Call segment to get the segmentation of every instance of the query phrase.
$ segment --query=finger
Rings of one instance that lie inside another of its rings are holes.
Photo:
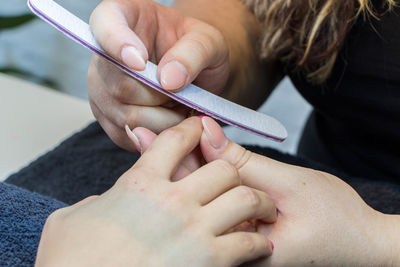
[[[121,103],[126,104],[148,106],[155,106],[165,104],[171,101],[171,99],[165,95],[160,93],[153,89],[134,79],[123,72],[107,61],[100,57],[95,55],[92,59],[88,74],[88,82],[96,93],[99,88],[103,88],[114,98]],[[102,80],[102,84],[98,82]]]
[[[172,178],[172,181],[178,181],[182,179],[187,177],[187,176],[195,171],[200,168],[203,164],[204,160],[200,150],[199,146],[196,146],[192,152],[184,158],[180,166],[175,173]]]
[[[125,136],[125,125],[128,125],[131,129],[137,127],[144,127],[152,130],[158,133],[165,129],[176,125],[186,117],[186,111],[182,108],[170,109],[159,106],[155,107],[147,106],[141,106],[122,104],[108,94],[106,90],[99,88],[98,92],[89,91],[89,97],[92,101],[106,118],[118,127]]]
[[[114,124],[109,120],[107,118],[100,110],[96,105],[96,104],[91,101],[90,100],[90,105],[93,113],[96,119],[99,123],[103,129],[113,142],[118,146],[126,150],[133,152],[137,152],[136,148],[135,147],[126,135],[125,131],[123,130],[119,127]]]
[[[273,251],[273,244],[266,237],[261,234],[257,233],[241,232],[235,232],[217,237],[217,247],[220,251],[224,251],[223,266],[237,266],[243,263],[250,261],[255,260],[262,257],[266,257],[271,255]]]
[[[209,117],[203,117],[202,121],[204,129],[201,139],[200,146],[205,159],[208,162],[218,159],[223,159],[235,166],[244,185],[264,191],[274,198],[278,197],[277,192],[284,192],[281,190],[290,190],[291,186],[291,182],[296,176],[296,167],[288,164],[282,163],[249,151],[237,144],[227,139],[221,127],[214,120]]]
[[[199,117],[192,117],[185,120],[179,124],[162,132],[158,136],[147,150],[137,162],[133,168],[135,169],[142,168],[151,171],[155,176],[170,179],[185,156],[186,156],[198,145],[202,130],[202,126]]]
[[[96,39],[105,51],[118,60],[130,67],[137,70],[143,70],[149,57],[148,56],[148,52],[144,44],[136,34],[130,28],[136,24],[138,17],[139,8],[135,8],[133,1],[102,1],[95,9],[91,15],[90,20],[90,26]]]
[[[244,186],[238,186],[219,196],[201,209],[204,218],[215,218],[215,220],[210,220],[206,222],[208,227],[217,235],[221,234],[234,227],[246,221],[254,219],[262,219],[266,222],[272,223],[276,221],[276,208],[271,198],[264,192]]]
[[[194,81],[201,71],[208,69],[213,69],[214,74],[220,72],[217,70],[221,69],[221,73],[225,73],[227,75],[218,75],[220,79],[227,79],[228,75],[227,69],[228,59],[228,50],[221,33],[213,27],[206,24],[193,23],[190,20],[186,22],[186,32],[164,55],[158,65],[158,76],[163,88],[173,91],[178,91]],[[223,88],[213,88],[213,90],[220,90]]]
[[[179,182],[179,186],[186,192],[199,202],[200,205],[204,205],[208,203],[229,190],[239,185],[240,185],[240,180],[236,169],[229,163],[223,160],[216,160],[200,168],[185,179]]]
[[[193,151],[182,160],[171,180],[176,181],[180,180],[184,178],[199,168],[202,164],[202,156],[199,147],[196,147]],[[142,154],[148,149],[155,139],[156,139],[157,135],[151,131],[147,129],[142,127],[138,127],[131,131],[127,125],[125,128],[128,136],[132,142],[135,146],[137,151],[138,151]]]
[[[128,125],[126,125],[125,128],[127,134],[129,138],[135,146],[136,149],[142,154],[147,150],[154,141],[156,139],[157,135],[151,131],[147,129],[142,127],[138,127],[133,130],[134,131],[130,130],[130,129]]]

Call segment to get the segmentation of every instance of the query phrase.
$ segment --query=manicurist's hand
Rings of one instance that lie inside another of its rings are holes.
[[[400,262],[399,250],[400,228],[400,221],[399,216],[391,216],[382,214],[370,208],[350,186],[338,178],[327,173],[290,165],[275,161],[263,156],[249,152],[242,147],[228,140],[217,123],[208,117],[204,117],[202,121],[204,125],[204,132],[202,136],[201,149],[205,158],[208,162],[223,159],[235,166],[243,183],[248,186],[265,192],[272,198],[279,212],[277,221],[274,225],[259,224],[257,231],[271,239],[275,246],[273,255],[259,262],[257,266],[399,266]]]
[[[193,81],[203,88],[217,94],[221,93],[226,84],[230,72],[229,65],[229,51],[227,43],[221,32],[215,27],[177,11],[178,7],[170,8],[149,0],[103,0],[91,14],[90,26],[99,44],[113,57],[135,70],[143,70],[148,59],[158,65],[158,77],[163,88],[172,91],[179,91]],[[125,123],[131,128],[139,126],[145,127],[157,133],[178,123],[187,117],[189,110],[181,105],[174,103],[167,97],[131,78],[101,58],[94,56],[89,69],[88,76],[89,99],[93,113],[103,128],[115,143],[121,147],[133,151],[134,147],[127,137],[124,129]]]
[[[172,182],[171,178],[185,157],[198,145],[203,129],[199,118],[190,118],[176,126],[163,132],[153,140],[151,144],[132,168],[122,175],[113,187],[102,195],[88,198],[72,206],[58,210],[49,217],[45,225],[38,250],[36,266],[234,266],[250,260],[268,256],[272,253],[271,243],[264,235],[257,233],[229,231],[234,227],[248,220],[259,219],[266,223],[273,223],[276,219],[276,210],[272,201],[266,193],[240,185],[240,180],[236,168],[225,160],[217,160],[203,166],[179,181]]]

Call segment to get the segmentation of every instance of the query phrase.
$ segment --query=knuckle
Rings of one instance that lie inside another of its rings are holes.
[[[183,130],[178,127],[173,127],[163,131],[160,135],[162,137],[172,141],[178,141],[182,143],[182,144],[186,144],[187,142],[187,138]]]
[[[238,185],[240,184],[240,180],[238,172],[236,168],[231,164],[227,161],[222,159],[217,159],[219,160],[214,161],[215,166],[221,170],[224,174],[226,174],[232,184]]]
[[[126,84],[129,83],[125,80],[123,80],[114,86],[114,87],[111,92],[112,97],[121,102],[122,102],[125,100],[126,96],[126,91],[129,90],[129,86]]]
[[[246,251],[250,254],[254,253],[256,250],[256,243],[254,239],[251,235],[247,234],[242,234],[240,238],[239,239],[239,245]]]
[[[66,210],[68,209],[67,207],[65,208],[63,208],[56,210],[50,214],[46,220],[45,225],[46,228],[53,227],[53,226],[58,224],[62,222],[65,217]]]
[[[95,104],[90,96],[89,97],[89,104],[93,114],[96,119],[99,120],[99,119],[101,115],[99,111],[95,106]]]
[[[97,68],[95,63],[95,59],[93,57],[89,66],[87,76],[87,80],[89,88],[90,88],[90,86],[93,82],[98,77],[97,72]]]
[[[187,206],[191,199],[186,192],[183,191],[176,188],[172,188],[174,189],[167,190],[164,195],[163,193],[162,200],[163,206],[167,208],[169,210],[175,211],[183,216],[181,219],[187,225],[189,225],[194,224],[194,220],[192,220],[189,213],[186,214],[182,213],[182,210],[187,210]]]
[[[136,91],[131,81],[131,80],[128,79],[124,77],[116,84],[111,93],[112,96],[117,100],[122,103],[126,103],[129,104],[128,101],[128,95],[133,95],[135,92]],[[131,97],[135,97],[137,96],[133,96]]]
[[[136,108],[132,110],[133,109],[128,108],[125,112],[122,112],[122,114],[118,123],[118,127],[119,126],[123,128],[126,124],[127,125],[132,128],[134,128],[140,126],[139,123],[140,118],[141,114],[141,109],[136,109]]]
[[[187,40],[187,45],[191,47],[192,51],[192,55],[194,55],[197,60],[198,64],[202,66],[207,64],[206,63],[212,58],[212,54],[210,49],[208,45],[205,43],[208,41],[203,40],[203,37],[192,37],[191,39]]]
[[[246,149],[242,148],[240,148],[237,152],[232,155],[233,157],[233,165],[235,166],[237,170],[239,170],[248,163],[253,154],[252,153],[252,152]]]
[[[238,188],[239,194],[238,194],[241,200],[242,198],[244,205],[248,206],[248,208],[252,209],[256,209],[260,206],[262,201],[260,197],[255,191],[250,188],[246,186],[239,186]]]

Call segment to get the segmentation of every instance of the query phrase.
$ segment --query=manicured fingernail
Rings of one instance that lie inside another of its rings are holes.
[[[186,81],[188,78],[188,73],[184,65],[175,60],[173,60],[162,67],[160,75],[160,79],[162,87],[165,89],[169,90],[178,89],[185,85]]]
[[[272,241],[270,241],[271,249],[274,250],[274,245]]]
[[[124,64],[125,64],[131,68],[138,70],[144,70],[146,66],[145,60],[141,54],[138,49],[132,46],[126,46],[122,49],[121,54],[121,58]]]
[[[128,135],[128,136],[132,142],[133,142],[135,146],[137,151],[138,151],[142,154],[143,152],[142,147],[138,138],[132,131],[127,124],[126,126],[125,124],[125,129]]]
[[[209,117],[206,117],[206,116],[201,119],[205,133],[210,144],[210,145],[216,149],[221,149],[227,145],[228,144],[228,140],[225,135],[220,125],[215,121]]]

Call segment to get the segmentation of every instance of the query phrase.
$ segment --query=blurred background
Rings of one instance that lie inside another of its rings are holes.
[[[90,62],[91,53],[83,47],[70,40],[41,20],[35,17],[29,10],[26,4],[26,0],[14,0],[12,1],[0,1],[0,73],[19,77],[30,82],[48,87],[52,89],[85,101],[87,97],[86,73]],[[290,153],[294,153],[305,120],[311,108],[294,89],[289,79],[284,79],[268,100],[259,110],[276,118],[284,124],[289,133],[288,139],[282,143],[276,143],[231,127],[226,127],[226,132],[229,137],[237,142],[244,144],[253,144],[266,145]],[[100,1],[96,0],[57,0],[57,2],[87,22],[91,12]],[[170,5],[174,0],[158,0],[165,5]],[[0,83],[0,90],[6,89],[4,83]]]

